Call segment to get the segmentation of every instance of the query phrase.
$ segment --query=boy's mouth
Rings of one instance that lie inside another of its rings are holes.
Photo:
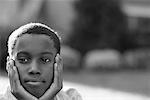
[[[36,82],[28,81],[30,82],[26,82],[26,84],[33,85],[40,85],[44,83],[42,82]]]
[[[25,83],[29,85],[36,85],[34,86],[40,85],[44,83],[45,83],[45,81],[37,80],[26,80]]]

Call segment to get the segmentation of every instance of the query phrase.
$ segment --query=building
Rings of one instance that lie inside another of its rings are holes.
[[[150,0],[122,0],[122,9],[126,16],[127,16],[128,20],[128,26],[130,31],[134,36],[135,34],[135,39],[139,47],[145,47],[143,48],[147,47],[146,48],[150,46]]]

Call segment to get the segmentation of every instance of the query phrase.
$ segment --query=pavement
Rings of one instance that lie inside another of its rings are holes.
[[[88,72],[81,72],[77,73],[65,73],[64,76],[64,88],[62,89],[66,90],[70,88],[75,88],[82,96],[83,100],[150,100],[150,72],[110,72],[112,73],[104,72],[98,72],[94,73]],[[4,93],[4,92],[9,84],[8,78],[5,76],[0,76],[0,94]]]

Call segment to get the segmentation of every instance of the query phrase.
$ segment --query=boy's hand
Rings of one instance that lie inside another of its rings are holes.
[[[41,100],[52,100],[61,89],[62,89],[63,85],[63,74],[62,76],[63,70],[63,64],[62,59],[58,53],[55,59],[56,61],[56,63],[54,65],[54,81],[51,85],[50,87],[40,99]]]
[[[10,83],[11,91],[14,96],[19,100],[37,100],[37,98],[28,93],[22,86],[19,79],[18,72],[16,66],[14,66],[14,60],[9,60],[7,63],[7,67],[8,75]]]

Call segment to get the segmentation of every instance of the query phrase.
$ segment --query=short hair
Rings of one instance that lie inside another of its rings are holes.
[[[8,53],[10,58],[12,57],[14,48],[15,48],[16,43],[19,37],[20,37],[24,34],[43,34],[49,36],[54,42],[54,47],[57,49],[57,53],[61,54],[60,53],[60,40],[61,40],[59,35],[58,35],[56,31],[55,31],[46,25],[41,23],[29,23],[27,24],[22,26],[17,29],[11,33],[11,34],[8,39]]]

